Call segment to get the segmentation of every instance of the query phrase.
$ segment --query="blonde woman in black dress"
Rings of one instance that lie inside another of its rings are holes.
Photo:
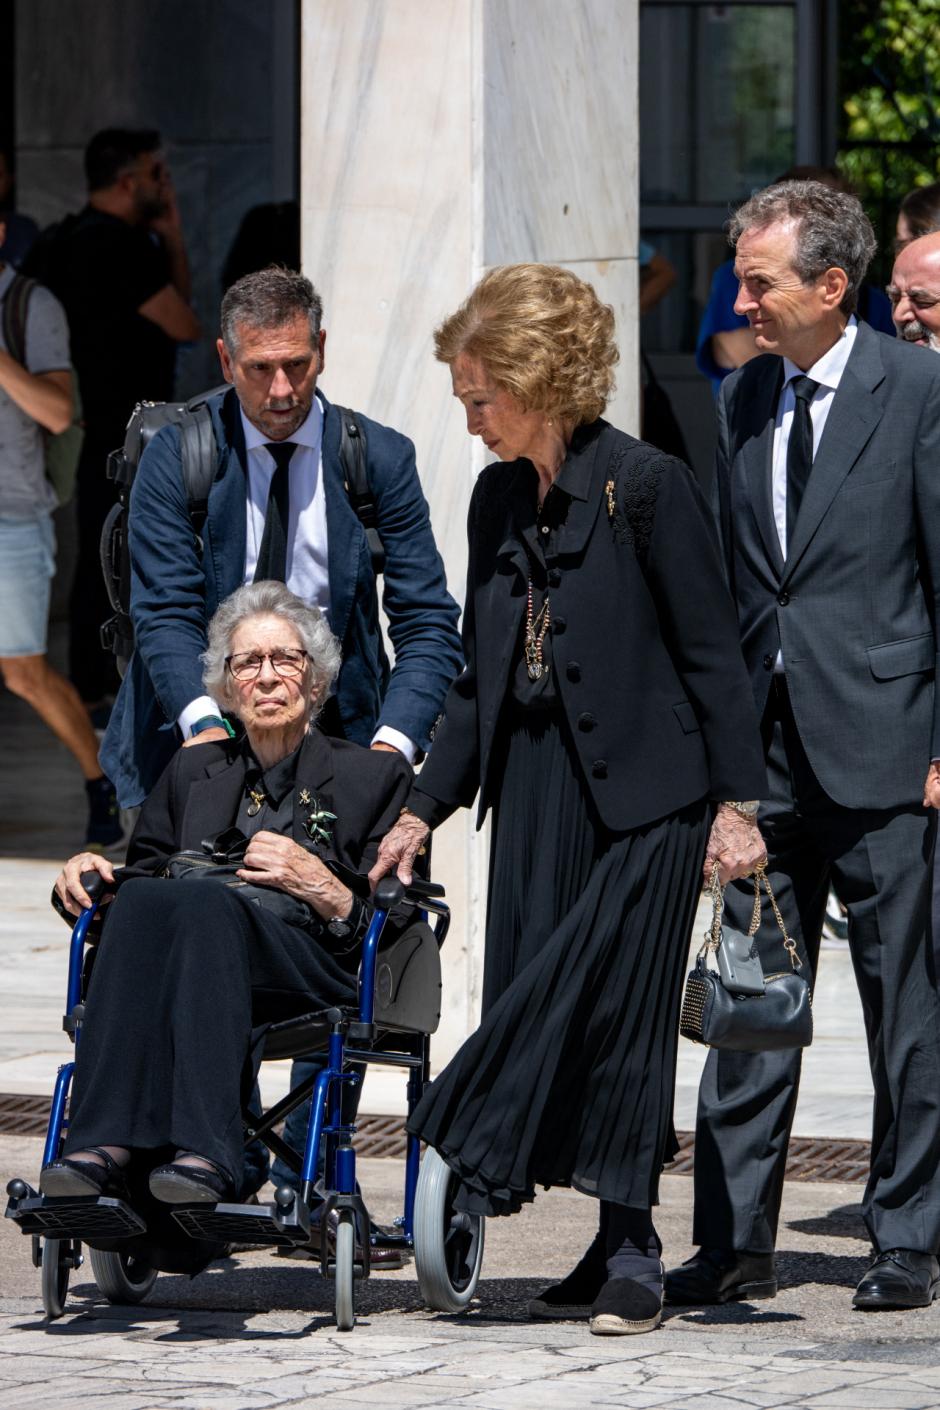
[[[662,1301],[661,1246],[650,1217],[663,1161],[670,1153],[678,1014],[683,971],[703,868],[718,860],[723,880],[747,873],[765,853],[753,815],[766,785],[756,717],[707,506],[689,469],[603,421],[617,357],[613,315],[589,285],[558,267],[520,264],[491,271],[436,333],[436,356],[448,366],[469,427],[497,458],[477,479],[469,511],[469,566],[464,620],[465,670],[451,688],[433,748],[396,826],[381,844],[373,878],[395,868],[404,880],[430,829],[479,795],[479,822],[493,810],[482,1023],[428,1091],[410,1124],[462,1178],[461,1206],[488,1215],[513,1213],[541,1185],[570,1185],[600,1200],[600,1230],[576,1270],[529,1305],[533,1316],[589,1316],[593,1332],[639,1332],[659,1325]]]

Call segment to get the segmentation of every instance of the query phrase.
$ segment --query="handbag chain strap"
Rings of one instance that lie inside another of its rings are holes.
[[[772,907],[776,922],[782,934],[784,947],[789,957],[792,970],[802,969],[802,962],[797,952],[796,942],[789,934],[764,866],[759,864],[752,874],[754,889],[754,900],[751,920],[746,934],[751,937],[756,936],[760,925],[761,913],[761,885],[763,885]],[[699,954],[716,953],[722,940],[722,921],[724,910],[724,888],[720,885],[718,864],[714,863],[708,888],[712,898],[713,908],[711,925]]]

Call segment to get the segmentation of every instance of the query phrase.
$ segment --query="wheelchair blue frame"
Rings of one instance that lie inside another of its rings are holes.
[[[357,1193],[355,1151],[352,1141],[357,1125],[342,1120],[342,1089],[361,1082],[361,1073],[349,1070],[350,1065],[370,1063],[408,1068],[407,1105],[410,1116],[429,1078],[428,1035],[423,1035],[419,1053],[391,1052],[369,1046],[375,1035],[376,973],[380,941],[389,910],[376,908],[363,942],[359,982],[358,1022],[336,1009],[328,1012],[331,1025],[326,1062],[313,1081],[311,1106],[300,1174],[302,1204],[309,1208],[315,1194],[325,1199],[325,1208],[352,1209],[358,1221],[366,1219],[364,1206]],[[82,978],[88,932],[98,910],[97,900],[78,917],[70,941],[66,1016],[62,1026],[80,1043],[82,1022]],[[420,1160],[420,1139],[407,1135],[403,1215],[394,1222],[400,1233],[371,1235],[371,1244],[385,1248],[412,1248],[415,1202]],[[66,1124],[65,1109],[75,1065],[73,1060],[58,1069],[43,1156],[43,1164],[58,1157]],[[258,1120],[246,1125],[246,1136],[264,1139],[286,1110],[297,1103],[298,1088]],[[420,907],[436,916],[434,931],[438,945],[442,944],[449,925],[449,908],[439,898],[421,895]],[[295,1192],[288,1187],[277,1191],[274,1200],[284,1213],[296,1205]],[[317,1189],[317,1166],[321,1144],[325,1145],[323,1184]],[[370,1238],[363,1237],[364,1275],[368,1275]],[[326,1262],[326,1235],[323,1221],[323,1258]]]

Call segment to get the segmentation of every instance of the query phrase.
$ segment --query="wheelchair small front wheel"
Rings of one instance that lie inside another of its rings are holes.
[[[94,1278],[99,1290],[108,1301],[115,1304],[136,1304],[142,1302],[150,1292],[157,1278],[157,1271],[146,1261],[124,1252],[99,1250],[92,1248],[89,1252],[89,1258]]]
[[[351,1210],[345,1209],[339,1212],[335,1235],[335,1271],[334,1275],[335,1315],[337,1330],[346,1332],[355,1326],[354,1271],[355,1251],[355,1219]]]
[[[71,1269],[77,1266],[80,1259],[80,1245],[75,1241],[67,1239],[47,1239],[42,1240],[41,1259],[41,1285],[43,1306],[47,1319],[51,1321],[59,1318],[64,1314]]]
[[[428,1147],[422,1160],[416,1194],[414,1224],[414,1247],[416,1271],[422,1296],[429,1309],[456,1314],[467,1309],[476,1289],[482,1264],[485,1223],[484,1217],[456,1210],[454,1201],[459,1184],[458,1178],[434,1149]]]

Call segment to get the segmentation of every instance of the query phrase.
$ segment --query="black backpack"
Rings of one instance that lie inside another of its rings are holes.
[[[219,452],[207,399],[229,389],[226,384],[183,403],[139,402],[131,416],[123,446],[108,456],[107,476],[119,486],[119,498],[109,512],[101,531],[100,556],[103,576],[113,614],[101,627],[102,648],[113,653],[119,673],[123,678],[134,650],[134,633],[130,615],[131,562],[128,533],[128,513],[131,488],[144,450],[160,429],[174,423],[180,430],[182,474],[197,551],[202,552],[201,534],[207,514],[209,493],[218,467]],[[365,531],[376,578],[385,570],[385,552],[377,525],[377,512],[367,472],[367,444],[364,431],[354,411],[335,405],[342,422],[340,454],[344,483],[350,502]]]

